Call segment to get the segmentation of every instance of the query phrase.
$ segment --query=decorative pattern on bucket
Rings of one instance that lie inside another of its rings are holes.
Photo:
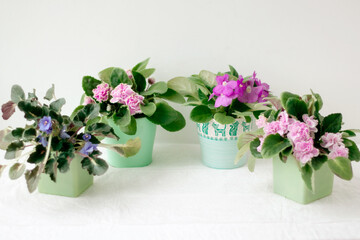
[[[314,186],[314,192],[310,191],[306,186],[301,176],[301,173],[299,169],[298,164],[294,157],[290,156],[285,164],[277,157],[273,159],[273,184],[274,192],[280,195],[297,202],[302,204],[306,204],[327,196],[331,194],[332,192],[334,175],[329,168],[327,163],[324,163],[320,169],[314,172],[313,176]]]
[[[248,155],[246,155],[236,164],[234,163],[237,152],[238,152],[237,143],[238,136],[242,133],[252,130],[254,125],[253,120],[251,123],[247,123],[241,119],[237,119],[235,123],[223,125],[213,120],[207,123],[197,123],[197,129],[201,147],[202,155],[202,161],[206,166],[217,169],[230,169],[237,168],[242,166],[246,163]]]
[[[49,174],[41,174],[38,186],[38,191],[41,193],[56,195],[70,197],[77,197],[90,187],[93,183],[93,176],[88,174],[86,170],[82,168],[81,163],[82,157],[77,156],[70,162],[70,169],[65,173],[61,173],[59,170],[57,173],[56,183],[51,180]]]
[[[124,144],[129,140],[138,137],[141,139],[141,147],[138,153],[131,157],[126,158],[121,156],[115,152],[108,150],[107,153],[107,161],[111,166],[119,168],[142,167],[149,165],[152,161],[152,157],[154,141],[156,132],[156,125],[151,122],[146,118],[136,118],[137,127],[137,131],[135,135],[128,135],[122,132],[118,126],[111,120],[108,122],[110,126],[114,128],[115,132],[120,138],[118,141],[114,139],[109,138],[105,138],[105,142],[111,144]]]
[[[197,123],[197,125],[198,135],[205,138],[218,141],[235,140],[237,140],[239,135],[244,132],[247,132],[253,129],[253,120],[251,123],[247,123],[247,122],[241,119],[237,119],[234,123],[230,124],[223,125],[213,120],[207,123]]]

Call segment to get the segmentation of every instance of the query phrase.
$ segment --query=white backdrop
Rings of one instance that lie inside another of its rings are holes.
[[[83,75],[95,75],[105,67],[114,66],[129,68],[139,61],[151,56],[151,66],[157,68],[155,76],[159,80],[166,80],[179,75],[187,76],[205,69],[216,72],[227,70],[227,65],[232,64],[243,74],[251,74],[255,69],[262,80],[269,83],[274,94],[278,94],[284,90],[293,91],[303,94],[308,93],[310,88],[322,94],[325,104],[323,114],[342,111],[347,128],[359,127],[360,116],[358,98],[360,69],[359,65],[360,47],[360,1],[238,1],[234,0],[178,1],[155,0],[149,1],[71,0],[34,0],[30,1],[0,0],[0,102],[4,103],[9,99],[11,86],[15,83],[22,85],[27,92],[36,87],[40,97],[54,83],[57,88],[56,95],[67,99],[65,113],[69,113],[77,104],[81,94],[81,80]],[[178,142],[197,143],[194,124],[189,121],[185,130],[177,134],[170,134],[159,128],[157,135],[157,142]],[[14,117],[11,121],[11,125],[24,125],[22,119]],[[10,122],[1,120],[0,127],[6,127]],[[181,111],[188,117],[189,109],[181,107]]]

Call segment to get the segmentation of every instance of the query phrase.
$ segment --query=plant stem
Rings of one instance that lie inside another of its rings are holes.
[[[40,168],[40,171],[38,172],[39,174],[42,173],[48,160],[51,148],[52,136],[52,134],[50,134],[48,142],[48,144],[44,160]]]

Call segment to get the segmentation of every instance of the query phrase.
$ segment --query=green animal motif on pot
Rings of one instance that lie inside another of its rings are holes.
[[[198,131],[200,134],[201,130],[201,124],[199,123],[196,124],[197,126]]]
[[[215,136],[218,136],[220,133],[224,138],[226,134],[226,125],[224,125],[224,128],[219,128],[219,124],[213,123],[212,125],[215,131]]]
[[[250,124],[245,123],[247,122],[242,122],[242,124],[241,124],[243,128],[243,132],[251,131],[250,130]]]
[[[209,129],[208,126],[209,128],[209,123],[203,123],[202,126],[202,132],[207,135],[208,135],[208,131]]]
[[[236,121],[236,122],[230,125],[229,135],[232,136],[237,136],[238,128],[239,124],[240,123]]]

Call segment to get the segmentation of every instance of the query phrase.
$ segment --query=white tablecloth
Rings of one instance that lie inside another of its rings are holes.
[[[78,198],[69,198],[36,193],[28,194],[24,179],[12,181],[5,175],[0,180],[0,240],[17,239],[170,239],[314,239],[360,239],[360,164],[354,164],[354,178],[349,182],[335,178],[334,187],[332,195],[308,205],[301,205],[272,193],[272,168],[270,160],[258,160],[254,173],[250,173],[246,167],[232,170],[216,170],[202,166],[200,158],[200,146],[196,144],[191,145],[157,144],[154,151],[153,162],[149,167],[130,169],[111,169],[103,176],[95,178],[94,185]]]

